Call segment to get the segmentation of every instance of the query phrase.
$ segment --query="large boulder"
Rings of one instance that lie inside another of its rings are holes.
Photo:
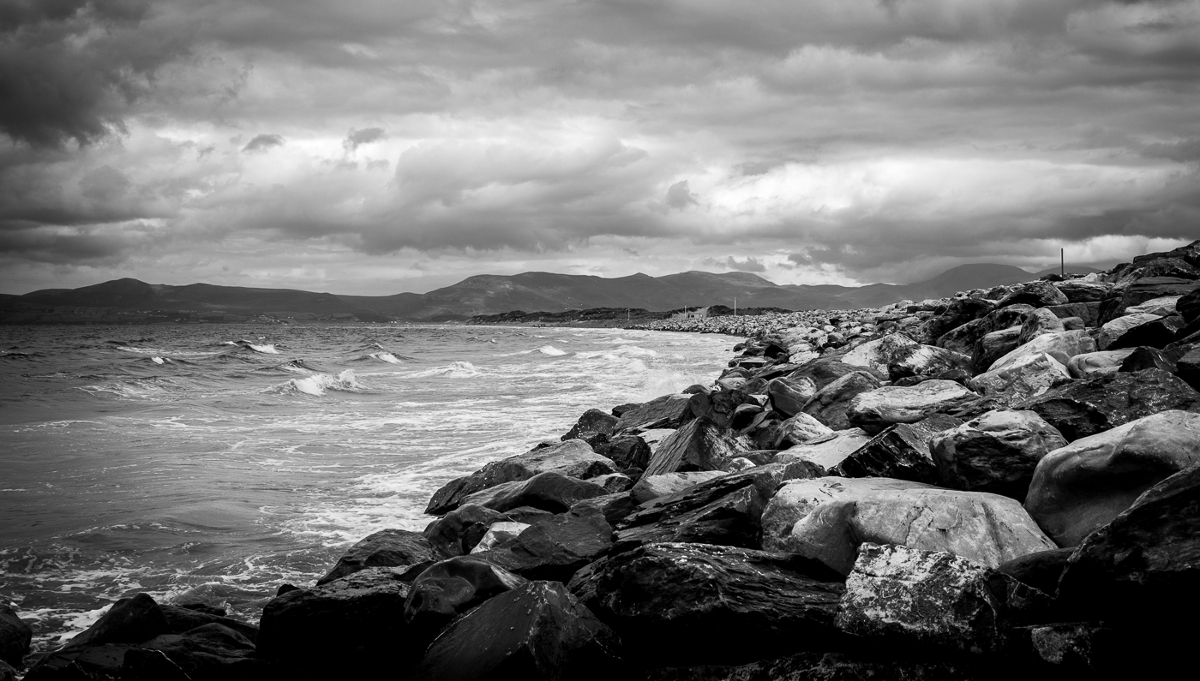
[[[629,495],[638,505],[654,499],[677,493],[706,481],[727,475],[725,471],[712,470],[714,471],[698,471],[667,473],[656,475],[643,475],[631,489]]]
[[[1168,296],[1151,299],[1137,305],[1131,306],[1124,310],[1125,315],[1148,313],[1164,317],[1176,314],[1178,301],[1184,296],[1177,295],[1175,296]]]
[[[132,658],[143,656],[152,651],[162,654],[193,681],[254,681],[272,676],[272,667],[264,660],[257,656],[254,643],[237,631],[217,623],[209,623],[183,633],[161,635],[140,645],[139,650],[127,652],[124,666],[126,670],[137,665]],[[138,678],[135,671],[126,677]]]
[[[18,668],[22,666],[22,660],[28,652],[32,638],[32,629],[18,617],[15,611],[7,604],[0,602],[0,660]]]
[[[619,638],[561,584],[556,582],[535,581],[493,598],[474,610],[454,621],[431,645],[411,678],[421,681],[479,681],[503,679],[600,681],[621,677],[625,671]]]
[[[699,392],[692,395],[689,401],[689,409],[693,419],[706,419],[714,423],[721,428],[729,428],[733,421],[737,408],[750,400],[749,391],[740,388],[719,390],[708,392]]]
[[[581,439],[592,444],[598,435],[607,436],[611,435],[619,419],[611,414],[598,409],[588,409],[568,432],[562,436],[561,440]]]
[[[407,567],[438,560],[443,557],[433,544],[420,533],[398,529],[385,529],[372,534],[361,540],[350,548],[337,562],[331,570],[317,581],[318,586],[369,567]]]
[[[806,650],[827,650],[842,638],[832,625],[843,587],[836,574],[807,559],[746,549],[686,543],[648,544],[598,561],[578,572],[568,586],[588,608],[620,635],[631,658],[651,667],[675,664],[735,664]]]
[[[580,568],[608,550],[613,544],[613,530],[601,510],[584,505],[577,505],[566,513],[536,520],[514,538],[486,552],[476,555],[528,579],[542,579],[566,582]]]
[[[997,309],[978,319],[967,323],[945,334],[936,341],[937,346],[965,354],[972,352],[978,341],[987,335],[1005,329],[1022,326],[1026,316],[1034,309],[1032,306],[1020,304]]]
[[[950,302],[943,313],[926,321],[926,328],[928,335],[935,339],[939,339],[954,330],[968,323],[986,316],[996,308],[994,302],[981,298],[964,297],[955,299]],[[940,347],[945,347],[939,342]]]
[[[369,568],[314,588],[297,588],[278,595],[264,606],[257,643],[259,655],[292,665],[314,665],[322,668],[351,658],[374,657],[373,651],[390,649],[393,655],[401,655],[395,644],[407,640],[407,627],[402,614],[411,587],[395,568]],[[408,658],[417,651],[405,650],[403,655]]]
[[[1109,343],[1106,348],[1113,350],[1143,346],[1162,349],[1174,341],[1177,333],[1187,325],[1179,315],[1173,315],[1148,321],[1128,329]]]
[[[1021,285],[996,303],[997,309],[1017,304],[1026,304],[1038,308],[1070,302],[1067,296],[1051,283],[1043,281],[1035,281]]]
[[[1032,411],[989,411],[959,426],[936,433],[931,438],[929,447],[940,477],[948,486],[962,490],[995,493],[1023,501],[1038,462],[1049,452],[1067,445],[1066,438]]]
[[[971,359],[968,355],[929,345],[911,345],[902,347],[892,355],[892,359],[887,368],[889,379],[893,381],[910,377],[935,377],[952,372],[969,372],[971,365]]]
[[[464,498],[462,504],[477,504],[496,511],[503,512],[526,506],[554,513],[562,513],[581,500],[604,495],[608,493],[602,486],[553,472],[544,472],[527,479],[508,482],[482,490]]]
[[[816,467],[800,464],[770,464],[712,479],[676,493],[655,499],[624,519],[619,525],[615,551],[621,551],[646,543],[672,541],[758,548],[760,543],[759,521],[765,504],[785,481],[813,476]]]
[[[470,495],[506,482],[526,480],[541,473],[550,472],[581,479],[618,472],[616,465],[610,460],[596,453],[587,442],[576,438],[558,443],[537,447],[526,453],[490,463],[470,475],[452,481],[435,492],[424,511],[429,514],[441,515],[458,507]]]
[[[422,534],[441,555],[447,557],[469,554],[487,532],[491,525],[505,519],[500,512],[474,504],[465,504],[428,524]]]
[[[774,447],[778,449],[785,449],[817,439],[827,437],[835,432],[830,428],[808,414],[801,412],[782,422],[778,425],[773,443]]]
[[[815,558],[842,574],[850,574],[860,543],[897,544],[930,551],[946,551],[994,567],[1020,555],[1056,548],[1016,500],[992,494],[949,490],[908,482],[908,488],[896,481],[829,477],[789,482],[769,505],[763,517],[764,547]],[[795,516],[795,506],[810,505],[814,497],[820,501],[782,532],[777,523],[786,515]],[[791,503],[790,513],[780,513],[779,506]]]
[[[698,418],[688,423],[666,438],[655,448],[643,475],[656,475],[681,471],[721,469],[727,462],[750,449],[748,442],[741,440],[708,418]]]
[[[845,375],[820,389],[803,408],[803,412],[817,419],[834,430],[841,430],[851,427],[845,411],[853,399],[862,393],[874,390],[880,387],[880,382],[873,374],[863,371],[857,371]]]
[[[836,621],[837,626],[851,634],[868,639],[895,639],[975,653],[996,652],[1004,645],[1003,607],[988,586],[991,570],[973,561],[950,553],[924,551],[897,545],[862,544],[853,569],[846,580],[846,589]]]
[[[1108,297],[1113,288],[1113,284],[1105,282],[1091,281],[1080,279],[1075,279],[1056,283],[1056,287],[1065,295],[1070,303],[1081,303],[1098,302]]]
[[[1112,293],[1101,302],[1100,321],[1105,322],[1123,315],[1128,308],[1156,298],[1168,296],[1183,296],[1200,288],[1200,282],[1193,277],[1168,276],[1144,276],[1128,282],[1115,288]]]
[[[1130,330],[1146,323],[1161,319],[1160,315],[1144,313],[1119,316],[1108,321],[1099,328],[1095,333],[1099,349],[1104,350],[1108,349],[1111,344]]]
[[[988,367],[988,371],[998,371],[1022,361],[1027,357],[1046,353],[1065,365],[1073,356],[1097,350],[1096,341],[1084,330],[1077,330],[1043,334],[1020,346],[996,360]]]
[[[988,333],[978,339],[972,349],[972,368],[977,372],[985,371],[1000,358],[1019,348],[1020,327],[1014,326]]]
[[[1082,617],[1124,620],[1138,627],[1148,622],[1161,622],[1171,627],[1177,626],[1179,615],[1195,612],[1200,606],[1200,466],[1194,465],[1160,481],[1137,498],[1132,505],[1106,525],[1087,536],[1071,556],[1059,582],[1059,596],[1065,607]]]
[[[835,357],[823,357],[805,363],[788,374],[787,378],[798,379],[808,378],[813,381],[817,388],[819,390],[848,374],[863,370],[863,367],[847,364]]]
[[[1065,331],[1063,323],[1059,317],[1051,310],[1044,308],[1038,308],[1029,313],[1022,324],[1018,340],[1019,344],[1024,344],[1037,337],[1049,333],[1056,333]]]
[[[201,626],[208,624],[219,624],[224,627],[232,630],[252,642],[257,642],[258,627],[235,619],[204,610],[196,609],[195,605],[185,607],[169,604],[160,604],[159,608],[168,623],[169,629],[172,634],[182,634]]]
[[[1047,353],[1039,353],[1026,356],[1001,368],[982,373],[969,380],[967,385],[978,394],[1011,403],[1031,398],[1040,395],[1057,386],[1070,381],[1072,377],[1066,367],[1059,361]]]
[[[841,361],[849,365],[869,368],[884,374],[888,373],[888,366],[899,358],[901,353],[905,348],[919,345],[916,341],[902,333],[893,333],[859,345],[842,357]]]
[[[1048,535],[1063,547],[1078,545],[1086,535],[1106,524],[1131,505],[1137,497],[1159,481],[1195,463],[1200,463],[1200,414],[1170,410],[1135,420],[1107,431],[1077,440],[1046,455],[1038,464],[1025,503],[1026,509]]]
[[[934,379],[911,386],[884,386],[868,392],[860,393],[852,399],[846,410],[846,416],[850,425],[859,427],[869,433],[877,433],[891,425],[899,423],[914,423],[936,413],[943,413],[956,411],[978,397],[974,392],[953,381]]]
[[[809,461],[826,469],[834,467],[874,437],[858,427],[840,431],[836,431],[793,445],[775,457],[776,462],[788,462],[800,460]]]
[[[1187,294],[1180,297],[1176,303],[1176,312],[1181,315],[1186,322],[1190,324],[1200,318],[1200,287]]]
[[[637,405],[621,413],[613,431],[617,433],[634,429],[677,428],[691,418],[690,403],[691,395],[681,394],[672,394],[658,397],[651,401]]]
[[[940,477],[931,455],[929,443],[936,434],[959,425],[963,422],[957,418],[941,414],[936,414],[913,424],[897,424],[877,434],[828,470],[833,475],[855,478],[875,477],[889,478],[934,484],[940,483]]]
[[[409,627],[408,635],[414,639],[420,639],[427,643],[456,616],[469,610],[496,596],[525,584],[525,579],[479,556],[460,556],[436,563],[417,576],[402,607],[401,615]]]
[[[810,378],[806,377],[795,378],[779,377],[768,382],[767,391],[772,409],[776,412],[786,417],[791,417],[801,412],[804,405],[817,391],[816,383]]]
[[[652,451],[649,445],[643,437],[635,435],[623,435],[609,438],[607,442],[595,445],[594,450],[599,454],[611,460],[622,470],[633,468],[643,469],[648,464]]]
[[[1077,355],[1069,360],[1067,367],[1068,372],[1072,378],[1089,378],[1097,375],[1115,373],[1119,370],[1124,360],[1133,352],[1133,348],[1099,351]]]
[[[1133,373],[1106,374],[1065,384],[1018,404],[1015,408],[1032,410],[1055,428],[1069,441],[1092,435],[1161,411],[1173,409],[1200,412],[1200,394],[1176,377],[1157,368]]]
[[[1187,351],[1176,361],[1176,370],[1179,378],[1196,390],[1200,391],[1200,345],[1196,345],[1187,349]]]

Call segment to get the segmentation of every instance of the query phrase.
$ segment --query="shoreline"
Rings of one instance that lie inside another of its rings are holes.
[[[1200,486],[1200,241],[1175,252],[1142,257],[1100,276],[1031,282],[876,308],[667,320],[622,328],[723,334],[745,338],[719,378],[652,401],[588,410],[562,439],[487,465],[440,488],[429,502],[430,525],[422,532],[383,530],[359,541],[313,586],[282,585],[255,628],[198,607],[156,604],[146,596],[121,601],[86,632],[35,663],[27,679],[55,679],[103,648],[112,678],[130,678],[166,661],[193,678],[327,678],[367,671],[384,660],[423,679],[483,678],[504,669],[534,678],[606,678],[621,672],[648,679],[806,678],[803,674],[879,675],[889,678],[996,678],[1016,673],[1097,678],[1181,662],[1188,629],[1171,627],[1200,592],[1199,506],[1190,503]],[[1111,556],[1124,551],[1146,556],[1135,577]],[[1100,467],[1107,483],[1075,482],[1079,465]],[[1096,450],[1122,461],[1119,472],[1087,458]]]

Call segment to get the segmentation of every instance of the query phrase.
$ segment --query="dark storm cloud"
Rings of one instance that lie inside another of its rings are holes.
[[[273,147],[283,146],[284,142],[282,135],[266,133],[257,135],[248,142],[241,150],[245,152],[251,152],[264,151]]]
[[[343,142],[343,147],[349,152],[355,151],[359,146],[382,140],[386,134],[384,129],[375,127],[358,130],[351,130]]]
[[[669,207],[676,209],[683,209],[690,205],[698,205],[697,197],[689,190],[688,181],[684,180],[671,185],[667,190],[666,195],[666,202]]]
[[[743,260],[739,260],[731,255],[723,259],[717,258],[705,258],[700,261],[704,266],[744,272],[761,273],[766,272],[767,269],[765,264],[755,257],[749,256]]]

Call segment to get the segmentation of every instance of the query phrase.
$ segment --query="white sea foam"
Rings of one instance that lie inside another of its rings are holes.
[[[546,345],[536,349],[536,351],[544,355],[551,356],[560,356],[568,354],[567,352],[559,349],[551,345]]]
[[[480,375],[482,372],[469,362],[465,361],[457,361],[445,366],[438,367],[415,373],[412,377],[421,377],[444,376],[456,378],[472,377]]]
[[[306,377],[293,379],[271,387],[267,392],[279,394],[289,394],[302,393],[315,396],[323,396],[328,390],[343,391],[358,391],[363,389],[362,385],[357,382],[353,369],[348,369],[335,376],[323,373],[316,373]]]
[[[377,360],[393,364],[400,364],[402,363],[396,356],[389,352],[384,351],[382,352],[370,353],[369,356]]]
[[[152,361],[156,364],[163,365],[166,361],[170,361],[168,360],[164,360],[164,358],[158,356],[155,356],[151,357]]]
[[[245,347],[248,347],[256,352],[267,354],[280,354],[273,344],[262,344],[246,343]]]

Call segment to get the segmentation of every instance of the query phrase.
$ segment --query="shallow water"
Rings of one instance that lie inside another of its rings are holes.
[[[600,329],[369,325],[328,326],[155,325],[108,327],[0,327],[0,592],[35,629],[35,646],[51,647],[95,620],[111,601],[143,590],[163,600],[188,599],[224,605],[231,614],[254,621],[281,582],[307,583],[324,573],[346,546],[374,531],[389,527],[421,530],[430,519],[421,513],[429,496],[441,485],[492,460],[525,451],[541,440],[559,438],[586,408],[643,400],[715,378],[735,340],[725,336]]]

